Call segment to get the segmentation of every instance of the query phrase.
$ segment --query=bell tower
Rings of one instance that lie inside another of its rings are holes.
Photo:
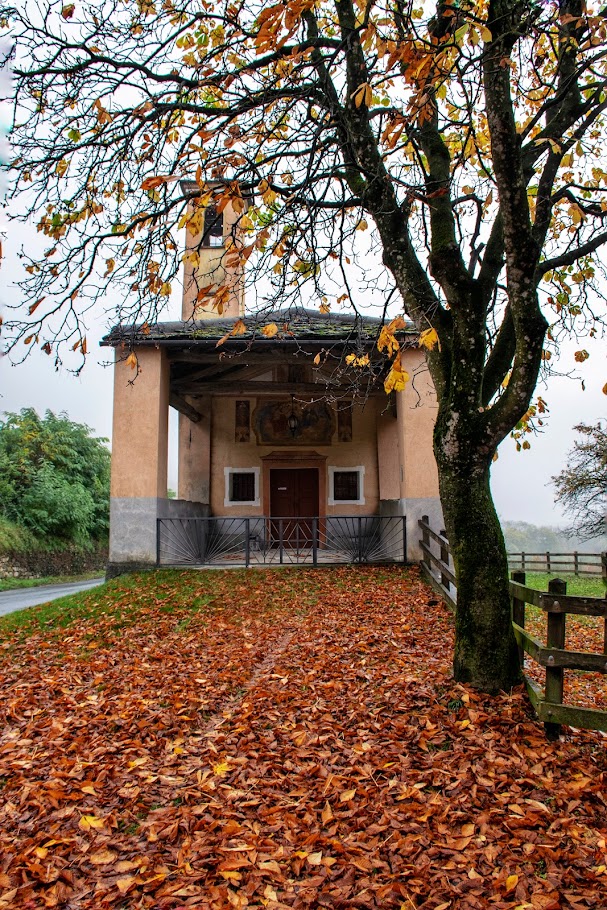
[[[224,184],[209,183],[204,193],[195,181],[183,180],[180,185],[189,200],[187,213],[182,312],[183,321],[197,320],[236,319],[244,315],[244,258],[239,255],[243,245],[243,237],[239,222],[248,207],[248,200],[234,195],[226,202],[226,188]]]

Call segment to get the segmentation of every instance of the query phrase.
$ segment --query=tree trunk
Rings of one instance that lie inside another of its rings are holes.
[[[518,653],[511,623],[507,559],[503,535],[491,495],[489,480],[490,459],[470,449],[453,459],[445,456],[445,442],[438,431],[435,438],[435,448],[439,470],[440,493],[446,529],[451,546],[457,583],[456,636],[454,662],[454,679],[493,694],[501,690],[507,691],[520,680]]]

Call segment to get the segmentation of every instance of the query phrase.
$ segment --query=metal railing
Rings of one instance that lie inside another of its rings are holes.
[[[406,518],[401,516],[334,516],[303,518],[258,516],[251,517],[158,518],[157,535],[157,565],[240,566],[304,564],[313,565],[406,562]]]

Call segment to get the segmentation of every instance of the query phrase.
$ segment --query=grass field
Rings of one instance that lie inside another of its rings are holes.
[[[547,591],[549,581],[553,578],[558,577],[567,582],[567,593],[579,596],[604,597],[607,593],[604,581],[600,575],[592,576],[588,575],[582,576],[576,576],[572,574],[560,574],[557,576],[544,573],[534,573],[528,572],[526,575],[526,582],[527,586],[542,591]]]

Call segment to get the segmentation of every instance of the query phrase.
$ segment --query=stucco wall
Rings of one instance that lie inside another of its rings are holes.
[[[124,359],[124,353],[117,349],[114,376],[114,399],[111,474],[111,496],[120,498],[127,497],[165,497],[167,490],[168,423],[168,364],[165,351],[151,347],[139,347],[136,352],[139,367],[133,369]]]
[[[186,231],[186,257],[184,261],[184,279],[182,305],[182,318],[186,320],[236,317],[244,315],[244,273],[241,266],[233,263],[234,257],[230,256],[229,243],[243,244],[243,238],[237,234],[233,235],[234,226],[238,218],[232,206],[228,204],[223,213],[223,224],[226,246],[216,248],[200,246],[202,233],[193,234],[188,227]],[[209,285],[226,286],[230,292],[222,313],[209,305],[209,298],[205,307],[196,301],[199,290]],[[187,256],[188,252],[199,256],[199,261],[197,265]]]
[[[257,445],[254,432],[251,430],[251,442],[238,444],[234,440],[235,410],[235,398],[214,398],[212,416],[213,427],[211,449],[211,491],[210,502],[212,515],[257,515],[263,513],[263,489],[260,490],[260,506],[254,507],[241,505],[225,506],[225,468],[248,468],[261,467],[263,457],[273,452],[287,453],[296,451],[293,446]],[[373,398],[363,407],[355,406],[353,410],[353,442],[339,443],[335,432],[332,446],[306,446],[301,448],[326,457],[326,465],[345,468],[364,466],[364,505],[327,505],[326,514],[377,514],[379,503],[379,492],[377,462],[376,423],[378,411],[378,402]],[[252,414],[256,405],[256,398],[250,398]]]
[[[431,378],[426,366],[423,353],[419,349],[409,348],[403,354],[402,363],[411,378],[403,392],[397,393],[397,411],[400,461],[402,468],[400,491],[400,498],[429,498],[438,497],[438,474],[432,446],[433,433],[437,412],[436,396]]]

